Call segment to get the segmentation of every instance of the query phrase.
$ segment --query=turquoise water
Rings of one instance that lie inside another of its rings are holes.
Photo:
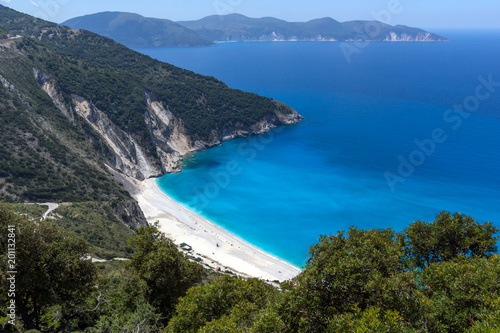
[[[432,221],[437,213],[444,210],[468,214],[480,221],[492,221],[500,225],[500,82],[500,32],[444,32],[452,41],[448,43],[370,43],[347,62],[338,43],[226,43],[216,47],[196,48],[139,49],[144,53],[172,64],[221,79],[231,87],[266,95],[287,103],[306,118],[301,123],[276,129],[265,135],[229,141],[218,147],[197,154],[186,161],[183,173],[163,176],[158,182],[162,189],[177,200],[235,234],[265,250],[299,266],[306,264],[308,247],[316,242],[320,235],[335,233],[352,225],[362,228],[393,228],[399,231],[418,219]],[[459,111],[464,102],[471,113]],[[494,82],[478,88],[485,80]]]

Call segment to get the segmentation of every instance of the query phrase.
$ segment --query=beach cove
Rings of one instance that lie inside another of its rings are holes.
[[[288,104],[306,118],[299,124],[281,127],[274,137],[259,136],[226,141],[221,145],[196,154],[183,162],[183,172],[158,178],[160,190],[198,214],[263,250],[301,268],[306,262],[308,250],[323,235],[335,234],[352,226],[364,229],[389,228],[400,231],[416,220],[432,221],[440,211],[459,212],[469,215],[480,222],[499,222],[500,186],[500,139],[497,134],[500,127],[500,89],[496,89],[466,118],[456,121],[453,106],[471,100],[481,77],[499,83],[500,77],[495,61],[500,55],[497,32],[442,32],[452,41],[444,43],[371,43],[348,64],[337,43],[224,43],[215,48],[165,49],[149,49],[140,51],[178,66],[220,79],[231,87],[264,95]],[[233,164],[242,172],[231,176],[230,182],[212,176],[226,173]],[[432,148],[421,150],[422,144],[433,138],[433,133],[443,134]]]
[[[133,196],[138,202],[149,224],[157,223],[160,230],[182,250],[181,244],[186,244],[192,248],[191,254],[205,266],[218,271],[231,272],[244,277],[254,277],[270,281],[283,281],[291,279],[300,273],[299,268],[261,250],[193,212],[174,200],[159,189],[155,179],[151,178],[141,182],[128,179],[135,187]]]

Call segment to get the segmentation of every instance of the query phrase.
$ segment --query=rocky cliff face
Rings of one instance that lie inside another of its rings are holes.
[[[210,141],[192,140],[181,119],[176,118],[165,104],[150,93],[145,93],[147,105],[144,115],[144,119],[156,150],[157,157],[153,157],[129,134],[125,132],[113,123],[106,114],[97,108],[93,103],[78,95],[71,95],[73,105],[66,105],[56,87],[55,78],[34,68],[34,75],[39,85],[50,97],[57,108],[69,119],[74,122],[74,117],[78,116],[85,120],[102,139],[111,153],[102,157],[107,165],[113,169],[133,178],[139,180],[160,176],[166,173],[180,172],[180,163],[183,157],[188,153],[200,151],[219,145],[226,140],[264,133],[277,126],[298,123],[302,118],[297,112],[282,103],[275,101],[276,110],[272,116],[267,116],[249,127],[237,122],[233,127],[223,129],[221,133],[214,131]]]
[[[147,104],[147,109],[144,116],[145,120],[154,143],[156,147],[157,154],[160,160],[162,172],[164,173],[180,171],[179,164],[183,156],[195,149],[181,121],[175,117],[171,111],[163,106],[162,102],[155,99],[148,93],[146,94]]]
[[[55,79],[46,73],[43,72],[36,69],[33,69],[34,76],[38,83],[41,87],[49,96],[52,100],[54,104],[66,117],[72,121],[74,121],[73,115],[68,109],[63,101],[62,96],[56,91],[55,86]]]
[[[416,42],[427,42],[442,41],[444,40],[438,38],[434,35],[428,32],[421,32],[413,36],[403,33],[398,35],[398,34],[394,32],[390,32],[383,41],[387,41],[398,42],[396,41],[409,42],[413,41]]]
[[[75,110],[77,114],[86,120],[92,127],[102,137],[110,149],[114,152],[114,156],[106,161],[111,167],[139,180],[143,180],[151,177],[160,175],[161,171],[155,160],[147,156],[144,148],[139,145],[133,137],[126,133],[118,127],[101,111],[96,108],[93,104],[82,97],[76,95],[72,95]]]
[[[135,230],[142,226],[147,226],[148,224],[146,219],[140,207],[134,199],[129,199],[131,200],[116,202],[111,204],[111,208],[117,219],[122,221],[132,229]]]

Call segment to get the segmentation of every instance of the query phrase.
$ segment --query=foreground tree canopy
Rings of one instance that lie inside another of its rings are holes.
[[[6,307],[6,285],[2,283],[0,320],[5,330],[21,330],[21,326],[50,332],[242,332],[500,332],[500,261],[496,245],[498,229],[490,223],[479,223],[467,215],[442,213],[431,223],[417,221],[400,233],[387,229],[363,230],[353,227],[347,231],[323,237],[310,249],[308,262],[300,275],[277,288],[259,280],[225,276],[215,277],[188,259],[154,227],[141,228],[129,243],[135,254],[130,262],[96,266],[84,258],[86,243],[46,222],[33,222],[18,216],[0,206],[1,248],[0,253],[3,267],[7,266],[6,239],[8,225],[16,224],[17,256],[24,259],[18,266],[18,289],[24,288],[16,297],[20,326],[13,327],[7,324]],[[6,269],[2,268],[4,282]]]
[[[85,259],[88,255],[88,247],[85,241],[48,222],[31,222],[6,210],[4,206],[0,205],[0,226],[2,238],[0,242],[0,251],[2,267],[1,275],[2,279],[2,307],[6,304],[7,288],[5,284],[9,271],[16,271],[15,278],[15,297],[17,314],[27,328],[39,328],[43,320],[42,317],[50,307],[58,306],[55,322],[64,322],[70,320],[74,308],[78,306],[90,291],[95,275],[95,268],[91,261]],[[15,243],[15,256],[8,257],[7,252],[7,234]]]
[[[431,223],[417,221],[400,233],[387,229],[363,230],[352,227],[349,231],[321,237],[319,243],[311,247],[309,254],[310,258],[302,273],[291,281],[281,284],[282,292],[275,295],[270,293],[266,301],[252,302],[258,289],[253,281],[243,281],[228,279],[215,281],[210,284],[192,289],[179,302],[176,313],[170,322],[167,331],[172,332],[464,332],[495,332],[500,330],[500,257],[495,254],[498,229],[490,223],[479,223],[468,216],[443,212]],[[240,299],[249,299],[242,303]]]
[[[88,255],[89,249],[84,240],[48,221],[35,221],[15,214],[0,203],[0,255],[2,284],[0,290],[0,322],[4,329],[15,330],[22,327],[44,331],[58,331],[69,332],[81,329],[90,332],[108,332],[123,331],[137,332],[158,331],[171,315],[178,298],[202,278],[203,268],[184,257],[170,240],[166,239],[155,227],[140,228],[130,242],[130,246],[135,252],[133,259],[121,265],[97,274],[96,265],[92,263]],[[16,278],[15,282],[16,326],[9,325],[6,309],[11,297],[8,294],[7,275],[9,260],[7,243],[9,234],[14,234],[16,244],[15,261]]]

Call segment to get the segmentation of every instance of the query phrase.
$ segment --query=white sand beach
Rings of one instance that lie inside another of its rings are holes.
[[[178,245],[185,243],[192,247],[190,254],[196,258],[200,258],[202,263],[210,267],[224,271],[230,271],[241,276],[258,278],[271,281],[283,281],[291,279],[300,273],[300,269],[255,247],[186,208],[161,191],[157,185],[155,179],[149,179],[142,182],[134,182],[137,191],[134,195],[149,223],[158,222],[159,229]]]

